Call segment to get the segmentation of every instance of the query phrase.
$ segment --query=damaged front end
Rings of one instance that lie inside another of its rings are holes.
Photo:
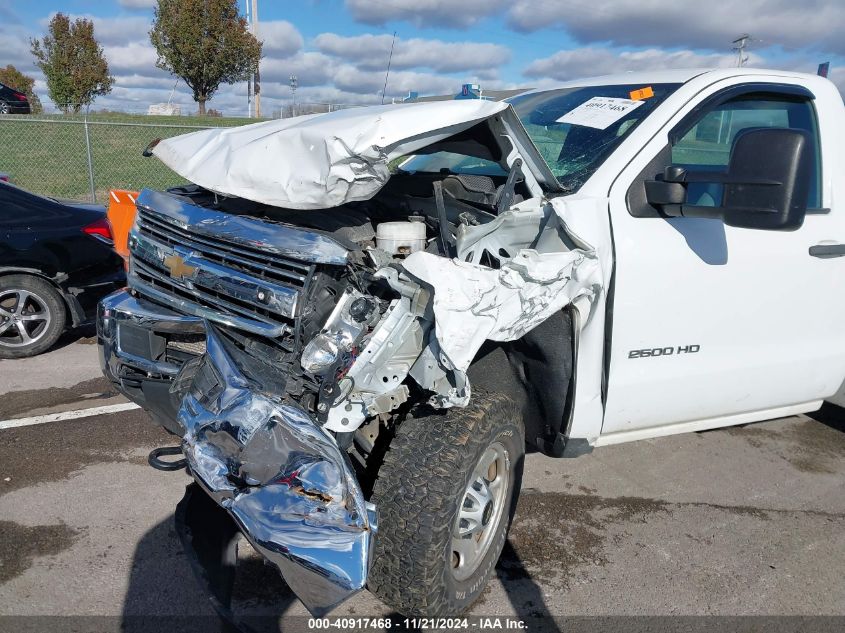
[[[335,383],[322,372],[350,360],[349,350],[323,368],[302,369],[305,342],[316,338],[328,316],[350,321],[344,347],[357,342],[379,315],[380,300],[356,308],[368,318],[357,325],[347,310],[362,295],[347,284],[349,250],[336,238],[280,225],[273,230],[259,222],[203,209],[178,196],[146,191],[138,198],[139,216],[130,238],[130,288],[107,297],[99,306],[98,333],[104,372],[125,395],[142,404],[155,420],[182,439],[181,446],[189,473],[210,498],[223,507],[252,546],[275,566],[312,614],[324,613],[365,586],[376,526],[376,509],[366,502],[348,455],[326,425],[326,399],[337,400],[326,387]],[[217,556],[195,551],[196,560],[219,561],[229,546],[228,539],[196,534],[200,527],[188,517],[180,525],[191,525],[191,544],[211,542],[222,550]],[[209,521],[206,529],[226,532],[226,521]],[[222,576],[205,571],[206,578]]]
[[[539,159],[519,150],[520,128],[501,103],[449,108],[446,127],[415,131],[411,141],[398,110],[384,109],[376,124],[360,113],[336,116],[321,130],[314,117],[292,124],[246,126],[243,132],[212,131],[161,142],[154,151],[179,172],[180,157],[191,155],[185,176],[201,184],[139,195],[137,222],[131,234],[129,288],[102,301],[97,325],[104,371],[114,384],[180,439],[189,473],[259,553],[275,566],[312,614],[323,613],[366,586],[377,522],[377,510],[366,497],[389,439],[406,417],[467,404],[472,396],[467,370],[484,341],[513,341],[579,298],[593,299],[601,287],[598,260],[593,249],[565,227],[563,201],[547,196],[549,174],[536,167]],[[388,162],[407,151],[460,146],[487,154],[508,170],[499,178],[388,172]],[[272,162],[262,151],[286,141],[286,162]],[[192,542],[203,542],[201,521],[181,521],[190,527]],[[299,177],[289,152],[308,154]],[[248,166],[272,169],[260,183]],[[313,149],[319,138],[325,140],[325,152]],[[227,537],[209,541],[225,546]]]

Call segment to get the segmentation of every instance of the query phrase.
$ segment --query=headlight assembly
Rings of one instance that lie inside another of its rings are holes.
[[[337,340],[329,334],[324,332],[319,334],[306,345],[301,356],[301,366],[307,372],[318,375],[331,368],[338,359],[340,353],[340,349]]]

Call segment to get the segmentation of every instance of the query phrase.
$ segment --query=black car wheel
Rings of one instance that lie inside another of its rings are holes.
[[[0,278],[0,358],[10,359],[33,356],[42,353],[51,347],[63,332],[66,320],[65,305],[57,290],[46,280],[27,275],[11,275]]]
[[[10,114],[10,107],[8,103],[4,102],[0,102],[0,115]]]
[[[404,420],[388,450],[374,487],[372,498],[380,513],[373,563],[368,580],[368,588],[390,606],[405,616],[457,616],[464,612],[480,595],[492,574],[505,542],[519,493],[524,455],[524,433],[521,412],[514,402],[502,394],[475,392],[468,407],[451,409],[447,414]]]

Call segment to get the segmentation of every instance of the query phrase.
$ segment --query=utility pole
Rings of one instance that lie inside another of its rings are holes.
[[[733,44],[732,50],[737,53],[736,67],[743,67],[748,60],[748,56],[745,53],[752,36],[746,33],[740,36],[732,42]]]
[[[291,92],[292,97],[291,114],[292,117],[296,116],[296,92],[298,85],[298,79],[296,75],[291,75],[289,78],[289,84]]]
[[[255,68],[253,83],[253,87],[255,107],[255,117],[260,119],[261,115],[260,84],[260,59]],[[251,0],[252,8],[252,32],[255,38],[259,39],[258,0]]]

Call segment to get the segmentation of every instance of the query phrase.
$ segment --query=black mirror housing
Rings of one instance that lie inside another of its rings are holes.
[[[779,128],[763,128],[741,132],[733,143],[722,203],[724,222],[732,226],[773,230],[794,230],[802,225],[806,213],[812,170],[809,135],[803,130]],[[773,181],[779,184],[770,184],[765,181]]]
[[[647,202],[652,205],[664,207],[667,205],[682,205],[686,199],[686,187],[683,183],[660,180],[644,181]]]
[[[647,203],[659,209],[664,216],[678,217],[721,218],[726,224],[738,227],[769,230],[794,230],[801,226],[805,217],[812,173],[812,159],[809,136],[805,131],[785,128],[752,128],[739,133],[734,140],[727,170],[723,172],[695,172],[670,164],[657,179],[644,181]],[[720,183],[724,186],[721,204],[717,206],[698,206],[686,204],[686,187],[690,182]]]

